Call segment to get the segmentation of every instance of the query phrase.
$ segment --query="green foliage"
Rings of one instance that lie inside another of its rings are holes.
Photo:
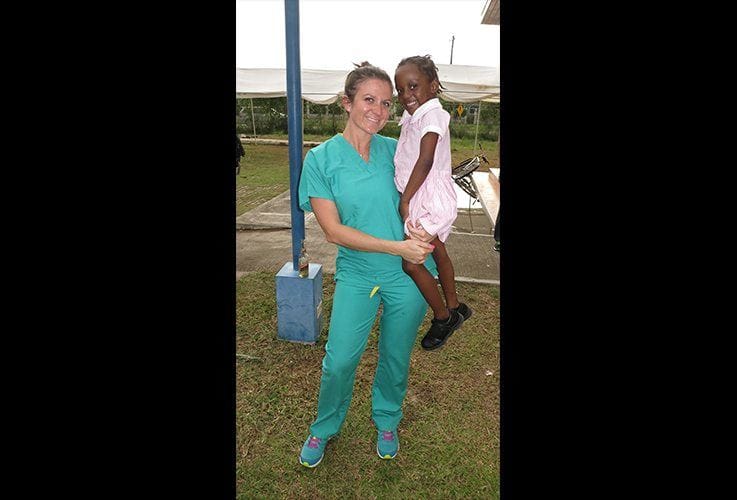
[[[387,122],[383,129],[380,132],[380,134],[388,137],[399,138],[401,126],[400,128],[397,121],[391,121]]]
[[[338,101],[328,105],[319,105],[303,101],[303,134],[322,134],[328,137],[340,132],[344,129],[347,117],[346,113]]]
[[[480,117],[478,127],[478,139],[488,141],[499,141],[500,108],[499,103],[480,102],[468,103],[460,103],[441,100],[440,101],[443,107],[451,116],[450,129],[451,137],[462,139],[467,138],[472,140],[476,137],[477,131],[476,120],[480,109]],[[459,103],[462,107],[463,111],[459,115]]]
[[[253,123],[255,120],[256,136],[262,136],[273,134],[288,134],[287,101],[286,97],[279,98],[247,99],[236,99],[236,130],[238,134],[254,135]],[[461,139],[467,138],[473,140],[477,132],[475,121],[480,105],[480,122],[478,128],[478,139],[485,141],[498,141],[500,120],[499,103],[463,103],[463,113],[459,116],[457,109],[459,103],[441,100],[442,107],[451,114],[450,132],[451,137]],[[328,105],[321,105],[303,101],[303,134],[314,134],[331,136],[344,130],[347,115],[339,101]],[[393,101],[390,120],[381,133],[390,137],[399,137],[399,128],[396,122],[401,118],[403,110],[399,102]],[[253,117],[251,113],[251,101],[253,105]]]
[[[253,135],[254,120],[257,134],[269,133],[282,130],[286,133],[288,125],[287,122],[286,98],[280,98],[242,99],[236,99],[236,133]],[[253,106],[253,116],[252,110],[251,106]]]

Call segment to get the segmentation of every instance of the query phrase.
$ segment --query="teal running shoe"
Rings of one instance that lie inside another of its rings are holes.
[[[299,458],[299,462],[304,466],[310,468],[314,468],[320,463],[324,456],[324,452],[328,439],[325,439],[314,436],[309,436],[303,446]]]
[[[377,453],[381,459],[393,459],[397,454],[399,447],[399,443],[396,429],[392,430],[378,432],[377,445]]]

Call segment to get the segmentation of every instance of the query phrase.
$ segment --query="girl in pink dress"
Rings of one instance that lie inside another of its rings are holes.
[[[459,302],[455,288],[453,264],[446,250],[445,244],[457,215],[457,201],[451,173],[450,135],[448,127],[451,116],[442,107],[437,97],[442,88],[437,73],[437,68],[429,56],[414,56],[401,60],[395,72],[395,85],[404,113],[399,123],[401,131],[394,159],[395,165],[395,184],[401,195],[399,210],[405,225],[406,237],[420,239],[423,234],[434,247],[433,254],[445,300],[441,296],[434,277],[424,266],[402,261],[403,269],[414,281],[435,314],[430,328],[422,340],[421,346],[428,351],[443,346],[449,337],[473,312],[466,304]]]

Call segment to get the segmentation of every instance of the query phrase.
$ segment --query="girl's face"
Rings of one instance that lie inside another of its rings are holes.
[[[395,73],[395,85],[398,95],[398,100],[409,114],[413,114],[415,110],[430,99],[436,97],[439,84],[436,80],[431,81],[429,77],[413,64],[409,63],[398,67]]]
[[[352,101],[343,95],[342,102],[343,106],[349,114],[349,121],[360,129],[369,134],[374,134],[379,132],[387,122],[392,101],[392,88],[389,82],[379,79],[367,79],[358,85]]]

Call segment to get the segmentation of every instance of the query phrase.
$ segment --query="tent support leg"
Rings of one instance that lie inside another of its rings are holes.
[[[477,110],[476,117],[476,128],[475,132],[474,149],[474,157],[477,153],[478,141],[478,134],[480,119],[481,105],[481,101],[479,101],[478,112]]]
[[[252,121],[254,137],[256,137],[257,134],[256,133],[255,121],[253,105],[253,100],[252,98],[250,99],[251,109]]]

